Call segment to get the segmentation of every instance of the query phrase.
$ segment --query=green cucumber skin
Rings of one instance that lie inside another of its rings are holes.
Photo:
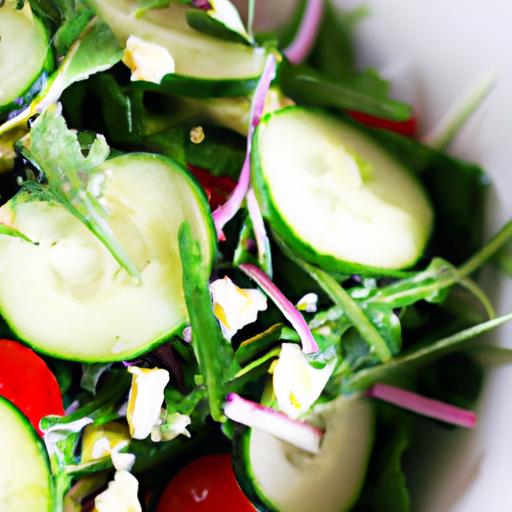
[[[48,477],[47,483],[49,488],[51,489],[50,497],[46,511],[39,511],[42,512],[53,512],[55,508],[55,492],[48,453],[40,437],[33,427],[27,417],[23,414],[19,408],[15,406],[12,402],[0,395],[0,408],[3,407],[12,411],[17,417],[21,426],[22,425],[29,432],[34,442],[38,446],[38,451],[47,469]]]
[[[200,98],[215,98],[245,96],[252,94],[258,82],[259,77],[249,77],[245,79],[225,79],[213,80],[200,78],[196,78],[177,74],[169,74],[164,76],[160,84],[155,84],[150,82],[140,81],[132,82],[131,87],[158,92]]]
[[[126,360],[133,359],[158,347],[176,335],[181,335],[182,331],[188,324],[187,319],[167,333],[137,350],[132,352],[121,353],[116,355],[110,355],[104,358],[98,357],[94,357],[90,359],[82,357],[75,357],[71,354],[61,354],[47,350],[35,340],[31,340],[21,336],[11,322],[7,315],[1,312],[5,321],[17,340],[29,346],[38,353],[58,359],[63,359],[68,361],[88,363],[103,362],[115,362]],[[182,165],[170,158],[162,155],[151,153],[138,152],[125,154],[115,158],[151,158],[162,162],[178,170],[184,175],[189,182],[197,200],[203,211],[205,219],[209,228],[210,238],[210,246],[211,256],[209,265],[210,271],[216,258],[217,252],[217,241],[216,232],[208,201],[203,189],[194,176]]]
[[[238,33],[228,28],[221,22],[213,18],[205,11],[198,9],[189,9],[186,14],[187,22],[190,27],[198,31],[227,41],[249,45],[249,43],[247,39]]]
[[[83,363],[98,363],[117,362],[134,359],[158,347],[168,341],[175,336],[181,336],[183,330],[188,324],[186,320],[180,325],[143,347],[136,351],[109,356],[108,358],[94,357],[92,358],[76,357],[70,354],[60,354],[44,348],[37,341],[31,340],[21,336],[5,315],[3,317],[12,333],[14,339],[28,346],[41,355],[72,362]]]
[[[257,512],[278,512],[278,509],[264,496],[258,493],[255,484],[255,477],[251,469],[249,462],[249,449],[251,428],[238,425],[235,430],[233,441],[232,464],[236,479],[242,490],[255,508]]]
[[[280,512],[278,508],[263,495],[259,493],[255,484],[256,480],[249,463],[249,449],[251,429],[243,426],[237,426],[234,436],[232,458],[233,469],[237,480],[242,490],[258,512]],[[376,415],[375,408],[373,408],[373,425],[367,459],[365,477],[361,480],[359,488],[355,492],[351,503],[347,508],[339,512],[346,512],[352,508],[356,503],[364,487],[366,479],[366,475],[372,456],[376,435]]]
[[[25,96],[27,96],[27,100],[31,100],[39,91],[31,91],[34,84],[44,75],[50,75],[54,68],[55,62],[55,57],[50,41],[50,34],[48,29],[34,14],[34,19],[44,31],[46,35],[47,45],[47,52],[46,57],[42,64],[41,69],[36,74],[34,78],[18,93],[17,97],[7,103],[0,106],[0,115],[7,114],[14,110],[18,110],[23,107],[16,103],[19,98],[23,98],[23,106],[26,103]],[[43,82],[41,90],[47,85]]]
[[[320,110],[294,106],[289,106],[277,111],[266,114],[262,119],[255,131],[252,142],[251,163],[251,181],[263,215],[269,223],[280,242],[293,253],[302,259],[332,273],[350,275],[356,274],[366,276],[403,277],[409,273],[403,269],[388,269],[364,265],[338,259],[331,255],[319,253],[310,245],[301,239],[283,217],[280,212],[265,179],[263,168],[260,157],[259,138],[266,124],[273,116],[292,111],[302,110],[319,112],[326,116],[330,115]],[[427,238],[417,258],[408,264],[406,268],[413,267],[421,257],[428,242]],[[368,138],[362,131],[360,136]],[[420,186],[424,189],[420,181],[416,178]],[[338,122],[343,123],[343,121],[336,118]],[[391,158],[395,159],[389,152]],[[377,143],[370,139],[372,143]],[[381,149],[386,150],[381,145]]]

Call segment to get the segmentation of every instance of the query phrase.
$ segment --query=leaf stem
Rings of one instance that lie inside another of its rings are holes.
[[[403,355],[394,359],[387,364],[377,366],[360,371],[351,376],[344,382],[343,389],[348,392],[357,391],[368,387],[377,382],[380,382],[402,370],[413,365],[423,364],[448,353],[453,351],[462,343],[512,320],[512,313],[476,325],[439,340],[424,347]]]
[[[372,350],[382,362],[389,361],[392,356],[391,352],[385,341],[357,303],[337,281],[333,277],[322,270],[302,262],[304,268],[326,293],[334,303],[340,306],[361,336],[366,340]]]
[[[222,409],[225,396],[223,374],[223,354],[230,348],[224,340],[218,323],[213,314],[213,308],[208,283],[210,270],[202,257],[199,244],[193,237],[192,231],[189,223],[185,221],[181,226],[178,234],[180,255],[183,271],[183,287],[185,295],[185,300],[193,333],[192,342],[202,375],[204,375],[211,416],[215,421],[224,422],[225,418]]]
[[[392,304],[396,302],[418,294],[427,295],[435,292],[461,281],[473,273],[497,252],[512,236],[512,220],[504,225],[484,247],[457,269],[440,273],[435,283],[422,286],[414,286],[414,278],[407,278],[411,283],[411,287],[390,295],[379,293],[368,299],[369,303],[375,302],[379,303]],[[434,271],[431,276],[435,279],[436,275]],[[392,285],[396,287],[396,283]]]

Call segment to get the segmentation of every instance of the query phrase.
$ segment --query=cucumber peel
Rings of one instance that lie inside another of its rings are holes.
[[[432,230],[433,212],[428,198],[421,185],[410,172],[364,133],[336,118],[316,111],[298,107],[289,107],[267,115],[263,118],[254,135],[252,159],[253,185],[263,212],[277,238],[298,257],[332,272],[347,273],[392,275],[414,264],[422,254]]]
[[[28,420],[19,409],[6,399],[0,396],[0,448],[2,455],[0,462],[0,510],[12,512],[25,512],[29,511],[50,512],[54,510],[52,480],[48,456],[43,444]]]
[[[314,421],[326,428],[319,455],[312,456],[257,429],[246,429],[238,432],[235,439],[233,461],[235,474],[240,485],[258,511],[307,512],[314,510],[325,512],[342,512],[350,509],[358,497],[363,485],[373,444],[375,425],[374,407],[368,399],[353,396],[349,398],[343,397],[317,407],[316,412],[308,421]]]
[[[100,200],[109,214],[109,224],[122,246],[140,271],[141,284],[124,272],[103,244],[86,227],[61,204],[41,200],[23,191],[3,206],[3,218],[9,219],[11,226],[34,241],[35,245],[11,236],[0,236],[0,310],[13,331],[23,340],[39,351],[61,358],[90,362],[111,361],[131,358],[164,341],[183,327],[187,319],[183,290],[177,235],[180,224],[188,219],[195,239],[199,242],[206,267],[210,267],[215,253],[215,233],[206,197],[200,187],[184,168],[167,158],[150,154],[134,153],[107,160],[94,173],[102,188]]]
[[[165,8],[145,12],[138,18],[132,14],[137,11],[137,2],[133,0],[92,0],[91,4],[97,12],[110,26],[123,45],[131,34],[166,48],[174,59],[176,66],[175,80],[188,83],[189,95],[205,96],[209,94],[227,96],[227,92],[223,91],[225,85],[229,85],[229,95],[235,96],[247,94],[254,87],[263,69],[265,58],[265,49],[255,48],[239,43],[224,41],[199,32],[190,27],[187,21],[188,7],[174,3]]]
[[[33,15],[28,3],[21,9],[17,9],[12,3],[6,3],[0,9],[0,32],[1,36],[0,53],[0,74],[2,78],[2,85],[0,89],[0,112],[11,110],[16,107],[15,100],[25,95],[44,72],[49,70],[52,53],[50,47],[48,32],[42,23]]]

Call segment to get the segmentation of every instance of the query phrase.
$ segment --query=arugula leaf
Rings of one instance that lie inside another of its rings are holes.
[[[62,56],[67,53],[75,41],[85,29],[94,15],[94,10],[86,9],[71,17],[61,25],[55,34],[53,41],[54,47],[56,48],[58,56]]]
[[[85,28],[78,39],[73,43],[59,67],[52,75],[45,86],[28,107],[17,115],[0,126],[0,135],[4,136],[17,130],[26,130],[28,120],[35,115],[41,113],[50,105],[57,102],[66,88],[72,84],[86,79],[94,74],[108,69],[121,60],[123,51],[109,26],[105,23],[94,18]]]
[[[512,243],[509,243],[503,247],[498,253],[496,257],[496,262],[501,269],[508,275],[512,278]]]
[[[131,381],[129,374],[125,371],[116,371],[111,373],[102,386],[95,398],[91,400],[89,395],[82,398],[83,405],[67,416],[46,416],[41,419],[41,429],[45,432],[44,439],[50,458],[52,469],[56,506],[55,511],[60,512],[62,508],[63,498],[71,485],[72,475],[111,468],[110,458],[93,463],[88,467],[83,467],[79,464],[76,450],[83,428],[87,425],[93,423],[97,425],[104,424],[120,416],[119,409],[120,401],[125,400]]]
[[[38,18],[45,21],[48,25],[52,26],[57,26],[60,24],[63,15],[58,6],[56,0],[30,0],[30,5],[34,14],[36,14]],[[22,8],[26,0],[18,0],[17,7]]]
[[[82,376],[80,381],[80,385],[83,390],[89,391],[92,395],[96,395],[96,389],[99,381],[102,375],[112,367],[112,363],[96,363],[92,364],[82,364]]]
[[[146,111],[143,102],[144,92],[130,87],[122,88],[111,74],[101,73],[91,77],[87,84],[94,94],[96,101],[100,102],[102,114],[102,120],[109,138],[113,143],[134,144],[139,145],[146,132],[145,121]]]
[[[369,87],[361,87],[361,78],[355,78],[341,82],[334,80],[327,75],[306,65],[294,66],[285,61],[280,65],[279,74],[279,81],[284,93],[296,101],[305,103],[314,106],[339,108],[357,111],[392,120],[404,120],[409,118],[411,114],[410,106],[388,97],[381,88]]]
[[[381,361],[385,362],[390,360],[392,356],[399,348],[399,342],[397,345],[397,333],[399,333],[399,327],[397,328],[396,320],[389,315],[383,315],[383,309],[362,308],[338,282],[330,275],[320,269],[303,262],[303,266],[311,276],[322,288],[332,301],[342,309],[356,329],[371,348],[371,352],[375,354]]]
[[[308,59],[309,64],[319,70],[326,73],[335,80],[342,80],[351,74],[357,74],[355,62],[354,31],[359,22],[368,15],[368,6],[359,6],[352,10],[345,10],[333,5],[332,1],[325,2],[324,14],[315,45]]]
[[[245,363],[249,361],[272,345],[279,339],[283,325],[282,323],[278,323],[271,326],[264,331],[242,342],[239,346],[235,353],[236,360],[241,364]]]
[[[36,244],[37,243],[33,241],[24,234],[12,227],[4,224],[0,224],[0,235],[4,235],[13,237],[18,238],[32,244]]]
[[[19,142],[22,154],[44,173],[48,181],[48,186],[39,185],[41,191],[63,206],[86,226],[105,246],[120,265],[133,277],[140,279],[139,271],[126,252],[108,223],[108,213],[100,204],[101,191],[97,190],[101,176],[95,174],[93,170],[109,156],[109,148],[103,136],[99,135],[91,146],[88,155],[84,158],[76,133],[69,130],[64,119],[54,106],[49,106],[33,124],[30,133]]]
[[[186,303],[193,334],[192,342],[202,375],[204,377],[212,418],[216,421],[225,422],[222,407],[226,393],[224,382],[226,371],[233,369],[234,358],[233,350],[227,341],[223,338],[220,327],[214,316],[209,286],[210,269],[203,258],[199,244],[193,237],[191,228],[189,223],[185,222],[181,225],[178,235],[180,255],[183,271],[183,285]]]
[[[500,250],[512,237],[512,221],[509,221],[494,235],[488,243],[457,269],[449,263],[440,258],[434,258],[427,269],[407,278],[395,282],[385,287],[371,291],[369,296],[366,300],[367,303],[381,303],[393,308],[399,308],[413,304],[420,300],[436,303],[443,302],[447,296],[448,288],[457,283],[467,286],[481,297],[477,289],[467,278]]]
[[[380,365],[362,370],[346,377],[343,382],[343,389],[348,392],[365,389],[377,382],[384,382],[388,379],[407,371],[413,370],[418,367],[438,358],[445,354],[463,349],[466,342],[503,324],[512,320],[512,313],[487,321],[468,328],[424,346],[419,342],[420,348],[415,348],[397,357],[385,364]]]

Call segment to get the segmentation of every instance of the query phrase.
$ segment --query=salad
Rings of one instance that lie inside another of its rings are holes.
[[[490,238],[483,235],[484,208],[489,179],[478,165],[449,156],[444,149],[491,88],[491,81],[481,82],[425,140],[417,139],[414,108],[390,96],[390,84],[375,70],[359,70],[355,65],[352,32],[365,10],[342,11],[326,0],[303,0],[285,26],[260,34],[253,29],[255,2],[249,0],[247,22],[229,0],[3,0],[0,13],[0,512],[270,511],[409,511],[412,504],[401,459],[413,443],[418,422],[435,422],[449,428],[474,428],[478,419],[473,411],[488,361],[510,362],[510,351],[486,343],[485,334],[512,319],[512,313],[500,317],[475,279],[484,264],[497,265],[512,275],[512,219]]]

